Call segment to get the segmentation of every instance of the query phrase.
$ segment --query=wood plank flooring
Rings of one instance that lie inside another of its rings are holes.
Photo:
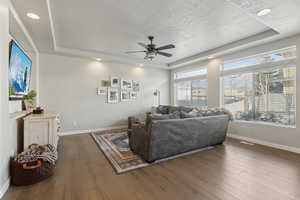
[[[62,147],[60,151],[60,156],[55,175],[49,179],[32,186],[22,187],[11,187],[2,200],[119,200],[300,200],[300,155],[257,145],[252,146],[240,144],[238,140],[228,139],[224,144],[213,149],[151,166],[120,175],[116,175],[109,163],[89,135],[78,135],[62,137]]]

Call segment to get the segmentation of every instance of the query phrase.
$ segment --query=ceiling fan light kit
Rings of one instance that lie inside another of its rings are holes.
[[[145,59],[150,60],[154,59],[157,55],[159,55],[167,57],[171,57],[172,55],[172,54],[160,51],[163,50],[165,50],[175,48],[175,45],[171,44],[163,46],[156,48],[156,46],[157,45],[153,44],[154,37],[153,36],[149,36],[148,39],[150,40],[150,44],[147,45],[143,43],[139,43],[137,44],[144,48],[147,50],[135,51],[129,51],[125,53],[144,53],[146,54],[144,58]]]

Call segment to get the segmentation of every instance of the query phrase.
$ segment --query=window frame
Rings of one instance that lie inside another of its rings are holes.
[[[194,80],[198,78],[200,78],[207,77],[208,69],[207,67],[199,67],[201,68],[187,70],[174,72],[173,78],[174,82],[178,81],[182,82],[181,81],[194,79]],[[181,73],[188,73],[190,72],[203,70],[204,69],[205,69],[205,73],[200,75],[196,75],[188,77],[182,78],[176,78],[176,74]]]
[[[224,91],[225,93],[224,87],[223,80],[225,76],[236,75],[248,73],[253,73],[262,72],[270,70],[282,69],[291,67],[295,67],[297,71],[297,57],[293,58],[289,58],[285,60],[271,62],[263,63],[255,65],[251,65],[233,69],[225,70],[224,69],[224,63],[232,62],[240,60],[257,56],[261,55],[262,56],[274,53],[275,52],[295,48],[296,52],[298,51],[297,47],[295,46],[291,46],[289,47],[288,47],[264,53],[254,55],[237,59],[226,61],[221,64],[220,69],[221,71],[219,79],[220,81],[220,104],[223,108],[225,106],[224,97]],[[237,119],[236,122],[241,122],[266,125],[275,126],[286,128],[296,128],[296,123],[293,125],[278,124],[273,122],[268,122],[256,120],[245,120]],[[295,77],[295,87],[296,89],[297,87],[297,74]],[[295,88],[295,102],[296,101],[297,102],[297,92]],[[295,121],[297,121],[297,112],[295,112]],[[255,96],[254,92],[252,95]],[[297,108],[297,103],[295,104]]]
[[[292,45],[287,47],[286,47],[275,50],[269,51],[264,52],[247,56],[231,59],[225,60],[224,59],[220,67],[220,71],[223,72],[231,71],[232,70],[237,70],[235,71],[241,70],[244,68],[248,68],[252,66],[257,66],[267,64],[272,64],[285,61],[294,61],[297,59],[297,55],[295,58],[288,58],[284,60],[271,62],[262,63],[255,65],[251,65],[238,68],[231,69],[225,70],[224,68],[224,64],[232,62],[236,62],[237,61],[251,58],[261,56],[270,55],[275,53],[279,51],[282,51],[291,49],[295,49],[297,53],[298,49],[296,45]]]
[[[200,68],[195,68],[190,70],[174,72],[173,79],[173,92],[174,90],[173,97],[174,105],[177,106],[178,106],[177,101],[177,88],[176,84],[181,82],[185,82],[190,81],[190,84],[192,84],[192,81],[199,80],[206,80],[208,81],[207,77],[208,71],[208,67],[198,67]],[[175,79],[176,73],[186,72],[190,72],[200,70],[202,69],[206,69],[206,73],[202,75],[198,75],[185,78],[180,78],[176,79],[176,77]],[[192,99],[192,88],[191,90],[191,94],[190,95]],[[207,89],[207,91],[209,87],[208,85]],[[192,85],[189,86],[192,87]]]

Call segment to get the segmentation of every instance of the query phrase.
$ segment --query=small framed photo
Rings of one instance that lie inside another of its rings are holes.
[[[111,87],[120,87],[120,79],[117,77],[111,77]]]
[[[136,100],[137,98],[137,92],[133,91],[131,93],[130,91],[130,96],[131,100]]]
[[[121,91],[121,100],[122,102],[129,101],[130,101],[131,97],[130,91]]]
[[[124,90],[131,90],[132,88],[132,81],[130,80],[126,80],[122,79],[121,82],[121,89]]]
[[[97,95],[106,95],[107,88],[103,87],[98,87],[97,90]]]
[[[104,87],[110,87],[110,83],[111,84],[109,80],[102,80],[101,82],[101,86]]]
[[[107,93],[108,103],[118,103],[119,101],[119,90],[116,88],[108,88],[108,92]]]
[[[140,91],[140,86],[139,82],[133,81],[132,82],[133,91],[137,91],[136,92]]]

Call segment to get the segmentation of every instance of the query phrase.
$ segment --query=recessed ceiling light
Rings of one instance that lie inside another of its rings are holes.
[[[208,59],[213,59],[215,57],[213,56],[208,56]]]
[[[257,11],[257,16],[263,16],[268,15],[271,11],[271,9],[264,9],[262,10],[258,12]]]
[[[95,58],[97,59],[95,60],[100,62],[102,59],[100,58]]]
[[[27,17],[31,18],[32,19],[39,20],[40,18],[37,14],[33,13],[27,13]]]

